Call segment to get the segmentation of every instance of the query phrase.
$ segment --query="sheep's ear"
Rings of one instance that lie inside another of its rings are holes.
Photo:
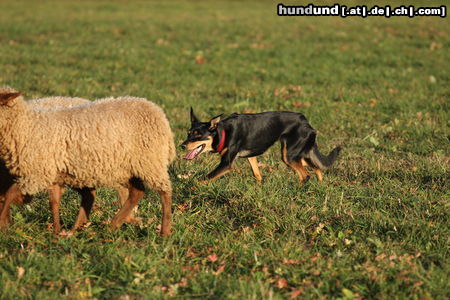
[[[8,103],[12,100],[20,96],[22,94],[18,92],[13,92],[15,93],[0,93],[0,105],[4,105]]]
[[[217,128],[217,125],[220,121],[222,114],[219,115],[215,117],[210,120],[210,127],[209,129],[211,130]]]
[[[191,123],[197,123],[201,121],[195,116],[192,106],[190,109],[190,113]]]

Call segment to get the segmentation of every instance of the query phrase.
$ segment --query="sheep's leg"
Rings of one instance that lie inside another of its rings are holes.
[[[72,235],[78,228],[82,226],[88,222],[89,215],[93,205],[95,198],[96,194],[96,190],[92,188],[83,188],[81,189],[77,189],[81,196],[81,204],[79,212],[76,221],[68,235]]]
[[[159,193],[161,198],[162,212],[162,220],[161,233],[160,231],[161,236],[166,236],[170,235],[171,229],[171,211],[172,197],[172,193],[169,191],[160,191]]]
[[[3,206],[1,209],[0,218],[0,227],[6,227],[11,224],[10,223],[10,207],[12,202],[19,197],[22,198],[23,196],[17,184],[13,184],[6,192],[4,201]]]
[[[135,224],[140,225],[142,224],[142,218],[134,216],[137,211],[137,206],[135,206],[135,207],[125,219],[125,223]],[[128,198],[129,193],[127,188],[121,187],[116,189],[119,197],[119,201],[122,207],[124,205]]]
[[[135,180],[136,182],[130,182],[129,189],[129,195],[127,201],[123,205],[115,217],[111,220],[111,229],[117,229],[126,221],[133,209],[144,195],[145,188],[140,180]]]
[[[10,209],[7,209],[5,219],[5,224],[0,226],[5,226],[9,225],[13,222],[12,221],[10,213]],[[3,210],[3,209],[5,202],[5,197],[3,196],[0,201],[0,214]]]
[[[62,189],[59,185],[55,184],[53,184],[48,190],[50,198],[50,206],[53,219],[54,234],[57,235],[59,232],[61,227],[60,222],[59,210],[61,197],[62,193]]]

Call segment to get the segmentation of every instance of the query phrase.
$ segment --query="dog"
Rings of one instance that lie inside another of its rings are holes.
[[[221,121],[221,115],[214,117],[208,122],[202,122],[196,117],[192,108],[190,112],[191,126],[189,130],[187,139],[181,144],[181,148],[189,152],[183,158],[191,161],[202,153],[211,152],[220,154],[221,160],[218,166],[207,175],[207,181],[213,181],[231,171],[234,160],[238,157],[247,158],[251,166],[254,176],[258,182],[262,180],[256,157],[262,154],[278,140],[281,144],[281,155],[282,161],[297,173],[300,183],[308,181],[311,175],[304,167],[311,167],[321,183],[323,179],[322,170],[331,166],[336,160],[341,150],[340,146],[333,149],[327,157],[319,151],[316,141],[316,132],[308,122],[307,118],[301,113],[282,111],[265,112],[253,114],[243,114],[233,113],[227,118]]]

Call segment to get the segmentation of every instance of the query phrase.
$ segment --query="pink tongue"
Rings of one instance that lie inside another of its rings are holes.
[[[191,160],[195,158],[199,151],[201,147],[198,147],[188,152],[184,157],[184,159]]]

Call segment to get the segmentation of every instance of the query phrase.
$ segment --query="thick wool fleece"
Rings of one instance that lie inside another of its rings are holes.
[[[79,105],[89,103],[90,101],[84,98],[72,97],[55,96],[53,97],[49,97],[31,100],[26,102],[31,108],[36,110],[53,109],[70,108]]]
[[[104,99],[66,109],[50,110],[34,110],[27,105],[21,96],[20,96],[0,106],[0,155],[13,175],[18,176],[16,181],[23,194],[34,194],[45,189],[54,183],[76,187],[110,187],[119,185],[127,186],[130,178],[135,177],[142,179],[148,188],[158,191],[171,191],[171,185],[166,167],[175,157],[175,149],[172,132],[167,119],[160,107],[145,99],[128,97]]]
[[[82,104],[89,103],[90,101],[82,98],[62,97],[50,97],[31,100],[26,102],[31,108],[36,110],[43,109],[54,109],[67,108]],[[14,182],[14,176],[10,173],[3,160],[0,160],[0,201],[2,201],[6,192],[11,186]],[[1,88],[0,92],[17,92],[10,88]]]

